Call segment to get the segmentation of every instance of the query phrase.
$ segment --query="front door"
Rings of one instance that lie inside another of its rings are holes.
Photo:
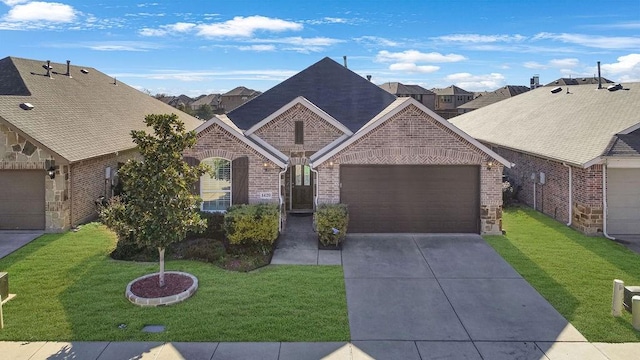
[[[310,167],[306,165],[296,165],[292,167],[291,176],[291,194],[292,198],[291,205],[291,210],[313,210],[313,178]]]

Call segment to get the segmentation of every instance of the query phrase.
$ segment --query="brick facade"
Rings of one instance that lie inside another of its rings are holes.
[[[503,148],[496,147],[492,149],[517,165],[511,169],[504,171],[520,188],[518,200],[534,208],[534,183],[531,177],[532,172],[536,174],[535,199],[535,209],[566,224],[569,220],[569,169],[559,162]],[[598,235],[602,233],[603,223],[602,174],[602,165],[595,165],[585,169],[572,166],[572,213],[571,226],[588,235]],[[539,184],[540,171],[545,173],[546,180],[544,185]]]
[[[249,203],[256,203],[266,202],[273,203],[279,203],[278,175],[282,169],[275,165],[264,156],[248,145],[243,143],[232,134],[218,125],[214,124],[198,134],[198,139],[195,147],[184,152],[184,155],[194,157],[200,160],[212,157],[219,157],[229,160],[248,155],[249,163]],[[260,193],[272,193],[272,199],[264,199],[260,197]]]
[[[482,151],[452,131],[440,124],[412,104],[401,111],[372,131],[326,161],[319,168],[319,203],[336,203],[340,201],[339,177],[339,164],[409,164],[432,165],[480,165],[480,193],[481,234],[501,234],[502,204],[501,174],[503,166],[490,158]],[[495,164],[491,167],[487,166],[489,161]]]
[[[70,167],[70,188],[72,192],[71,202],[72,226],[74,226],[93,220],[97,218],[95,200],[100,196],[110,197],[112,193],[111,188],[111,179],[106,179],[106,169],[110,166],[112,174],[118,169],[118,163],[123,163],[130,159],[135,158],[139,155],[136,150],[130,150],[116,154],[111,154],[74,163]]]

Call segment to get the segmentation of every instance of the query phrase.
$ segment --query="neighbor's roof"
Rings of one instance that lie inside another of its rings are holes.
[[[478,96],[473,100],[459,106],[457,108],[468,109],[477,109],[500,101],[523,93],[529,91],[529,87],[525,86],[518,86],[508,85],[492,92],[488,92]]]
[[[555,86],[578,85],[598,85],[598,78],[594,76],[595,77],[571,78],[560,78],[549,83],[544,86]],[[610,84],[614,82],[601,76],[601,84]]]
[[[422,87],[418,85],[408,85],[397,82],[388,82],[378,86],[390,93],[398,96],[401,95],[425,95],[434,94],[433,92]]]
[[[606,156],[623,157],[636,157],[640,156],[640,130],[636,130],[627,134],[619,134],[615,136],[606,152]]]
[[[261,92],[251,89],[249,89],[243,86],[239,86],[223,94],[223,96],[256,96],[260,94]]]
[[[213,105],[217,106],[221,98],[221,94],[210,94],[201,97],[191,103],[190,106],[195,107],[205,105]]]
[[[354,132],[394,101],[396,97],[352,71],[326,57],[228,113],[228,117],[240,128],[246,130],[275,112],[296,98],[302,96]]]
[[[46,76],[46,62],[12,57],[0,58],[0,119],[17,129],[25,135],[68,161],[72,162],[134,148],[130,132],[134,129],[147,129],[143,122],[146,115],[151,114],[174,113],[178,114],[188,130],[194,129],[203,122],[174,108],[119,81],[114,85],[114,79],[92,68],[70,65],[70,76],[66,76],[66,64],[52,63],[51,78]],[[20,103],[30,103],[35,107],[30,110],[22,110]],[[83,74],[82,68],[88,72]]]
[[[609,145],[615,135],[633,130],[635,125],[640,124],[640,83],[631,83],[623,85],[627,90],[609,91],[605,88],[597,90],[597,86],[570,86],[568,94],[565,87],[558,93],[551,93],[549,87],[542,87],[528,92],[450,119],[451,123],[481,141],[512,149],[585,167],[598,162],[601,156],[605,155]]]
[[[444,88],[436,88],[430,89],[437,95],[473,95],[473,93],[465,90],[454,85]]]

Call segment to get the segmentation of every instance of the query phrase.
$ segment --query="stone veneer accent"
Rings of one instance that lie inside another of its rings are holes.
[[[58,165],[55,179],[50,179],[46,172],[50,162],[54,160],[53,156],[45,150],[34,144],[7,126],[0,124],[0,170],[42,170],[42,175],[45,179],[45,230],[50,231],[58,231],[69,227],[70,221],[68,209],[69,208],[68,177],[68,166],[64,165]]]
[[[492,149],[517,165],[505,171],[508,176],[521,188],[518,198],[521,202],[533,207],[533,182],[530,177],[532,173],[544,172],[546,177],[546,183],[542,185],[536,184],[536,210],[550,216],[559,221],[567,223],[569,215],[568,207],[569,187],[569,169],[560,162],[498,147]],[[585,169],[572,166],[572,201],[573,215],[571,221],[572,227],[588,235],[602,235],[603,219],[602,176],[602,165],[595,165]]]
[[[429,165],[480,165],[480,197],[481,234],[501,234],[502,196],[501,179],[503,166],[454,132],[443,126],[416,107],[410,105],[369,133],[323,163],[319,168],[320,183],[319,188],[319,203],[336,203],[340,201],[339,168],[341,164],[406,164]],[[488,161],[495,163],[488,169]],[[334,165],[330,166],[331,161]]]
[[[257,151],[239,140],[232,134],[218,125],[214,124],[198,134],[198,138],[196,146],[184,152],[184,156],[189,156],[194,157],[200,160],[212,157],[220,157],[230,160],[247,155],[249,159],[249,203],[279,203],[278,175],[281,169]],[[260,192],[272,192],[272,199],[260,199]],[[267,163],[267,168],[263,165]]]

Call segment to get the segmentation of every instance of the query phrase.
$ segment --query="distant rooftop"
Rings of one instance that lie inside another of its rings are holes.
[[[578,85],[586,85],[584,84],[597,85],[598,83],[598,78],[594,76],[595,77],[569,78],[560,78],[545,85],[546,86],[557,86]],[[601,76],[601,83],[604,84],[608,83],[610,84],[614,82]]]

